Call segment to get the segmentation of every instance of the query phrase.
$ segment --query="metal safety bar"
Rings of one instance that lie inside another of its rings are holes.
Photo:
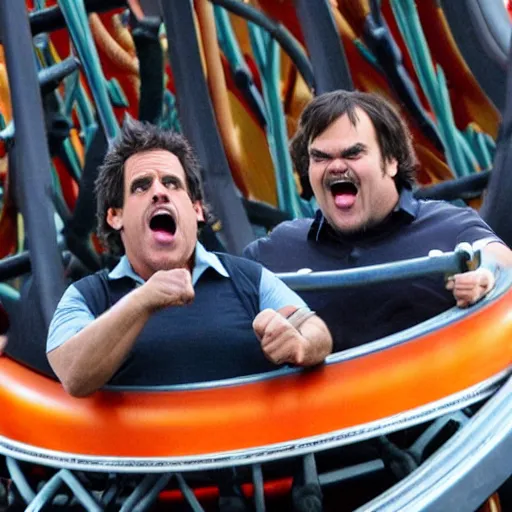
[[[403,280],[435,274],[451,275],[464,272],[479,266],[481,259],[480,251],[474,251],[469,243],[460,243],[453,252],[390,263],[382,264],[347,270],[298,273],[280,273],[276,275],[291,288],[299,291],[353,287],[380,283],[388,281]]]

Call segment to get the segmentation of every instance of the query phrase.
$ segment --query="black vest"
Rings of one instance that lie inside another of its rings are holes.
[[[259,286],[261,275],[261,265],[243,259],[219,253],[219,257],[231,278],[223,277],[210,267],[203,274],[194,286],[195,298],[192,304],[181,307],[168,307],[152,315],[139,335],[131,352],[119,370],[108,383],[112,385],[170,385],[214,380],[265,372],[276,368],[264,356],[252,328],[252,321],[259,311]],[[100,315],[133,289],[137,284],[128,277],[111,281],[105,270],[76,282],[75,287],[81,292],[95,317]]]

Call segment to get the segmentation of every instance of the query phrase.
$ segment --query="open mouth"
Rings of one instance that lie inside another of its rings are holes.
[[[173,239],[176,233],[177,226],[175,220],[171,214],[167,212],[157,212],[150,220],[149,227],[157,236],[160,241],[168,241]]]
[[[342,181],[338,181],[331,184],[330,185],[331,192],[333,196],[335,204],[339,208],[346,209],[352,207],[356,200],[356,197],[358,193],[358,188],[356,184],[351,181],[344,180]]]

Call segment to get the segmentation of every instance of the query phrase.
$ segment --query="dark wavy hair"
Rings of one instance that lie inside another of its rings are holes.
[[[352,125],[356,126],[358,119],[356,109],[360,109],[368,115],[374,127],[382,158],[387,162],[394,158],[397,162],[397,173],[394,179],[398,192],[405,188],[411,188],[414,184],[418,160],[412,144],[412,137],[408,128],[395,108],[387,101],[377,94],[354,91],[337,90],[323,94],[313,99],[306,107],[300,116],[298,129],[290,143],[290,152],[296,169],[303,178],[307,178],[309,166],[309,158],[308,147],[311,142],[341,116],[347,115]]]
[[[164,130],[150,123],[138,121],[127,117],[119,135],[110,146],[102,164],[99,169],[99,173],[95,183],[95,190],[97,201],[98,236],[109,252],[115,255],[120,255],[124,253],[124,247],[119,232],[111,227],[107,222],[107,213],[109,208],[122,208],[124,195],[124,165],[127,159],[137,153],[158,149],[166,150],[175,155],[179,160],[185,172],[188,193],[192,201],[203,201],[204,194],[202,185],[200,164],[192,148],[185,137],[175,132]]]

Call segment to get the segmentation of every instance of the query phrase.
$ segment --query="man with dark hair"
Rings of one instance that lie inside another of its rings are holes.
[[[205,221],[199,164],[187,141],[180,135],[132,120],[125,123],[119,138],[109,149],[96,183],[99,227],[99,235],[112,253],[123,255],[119,263],[111,272],[103,271],[87,277],[70,286],[59,303],[49,330],[47,349],[50,364],[68,392],[76,397],[88,395],[107,383],[122,385],[164,385],[213,380],[268,371],[284,363],[306,366],[321,363],[332,348],[332,340],[324,323],[310,311],[299,297],[259,264],[229,255],[209,253],[197,240],[198,224]]]
[[[245,256],[261,263],[275,272],[295,271],[306,268],[314,271],[339,270],[426,256],[432,248],[451,252],[459,242],[469,242],[492,256],[501,265],[512,265],[512,253],[472,209],[456,207],[440,201],[418,201],[413,196],[412,190],[417,162],[409,130],[393,107],[377,95],[358,92],[336,91],[317,96],[302,112],[297,133],[291,143],[291,153],[296,169],[303,175],[307,175],[319,207],[315,218],[285,222],[274,229],[270,236],[252,243],[244,252]],[[494,277],[487,269],[451,276],[445,285],[443,278],[427,277],[376,286],[331,291],[303,292],[302,296],[327,324],[333,336],[335,351],[353,347],[399,331],[425,320],[455,305],[465,307],[477,301],[494,286]]]

